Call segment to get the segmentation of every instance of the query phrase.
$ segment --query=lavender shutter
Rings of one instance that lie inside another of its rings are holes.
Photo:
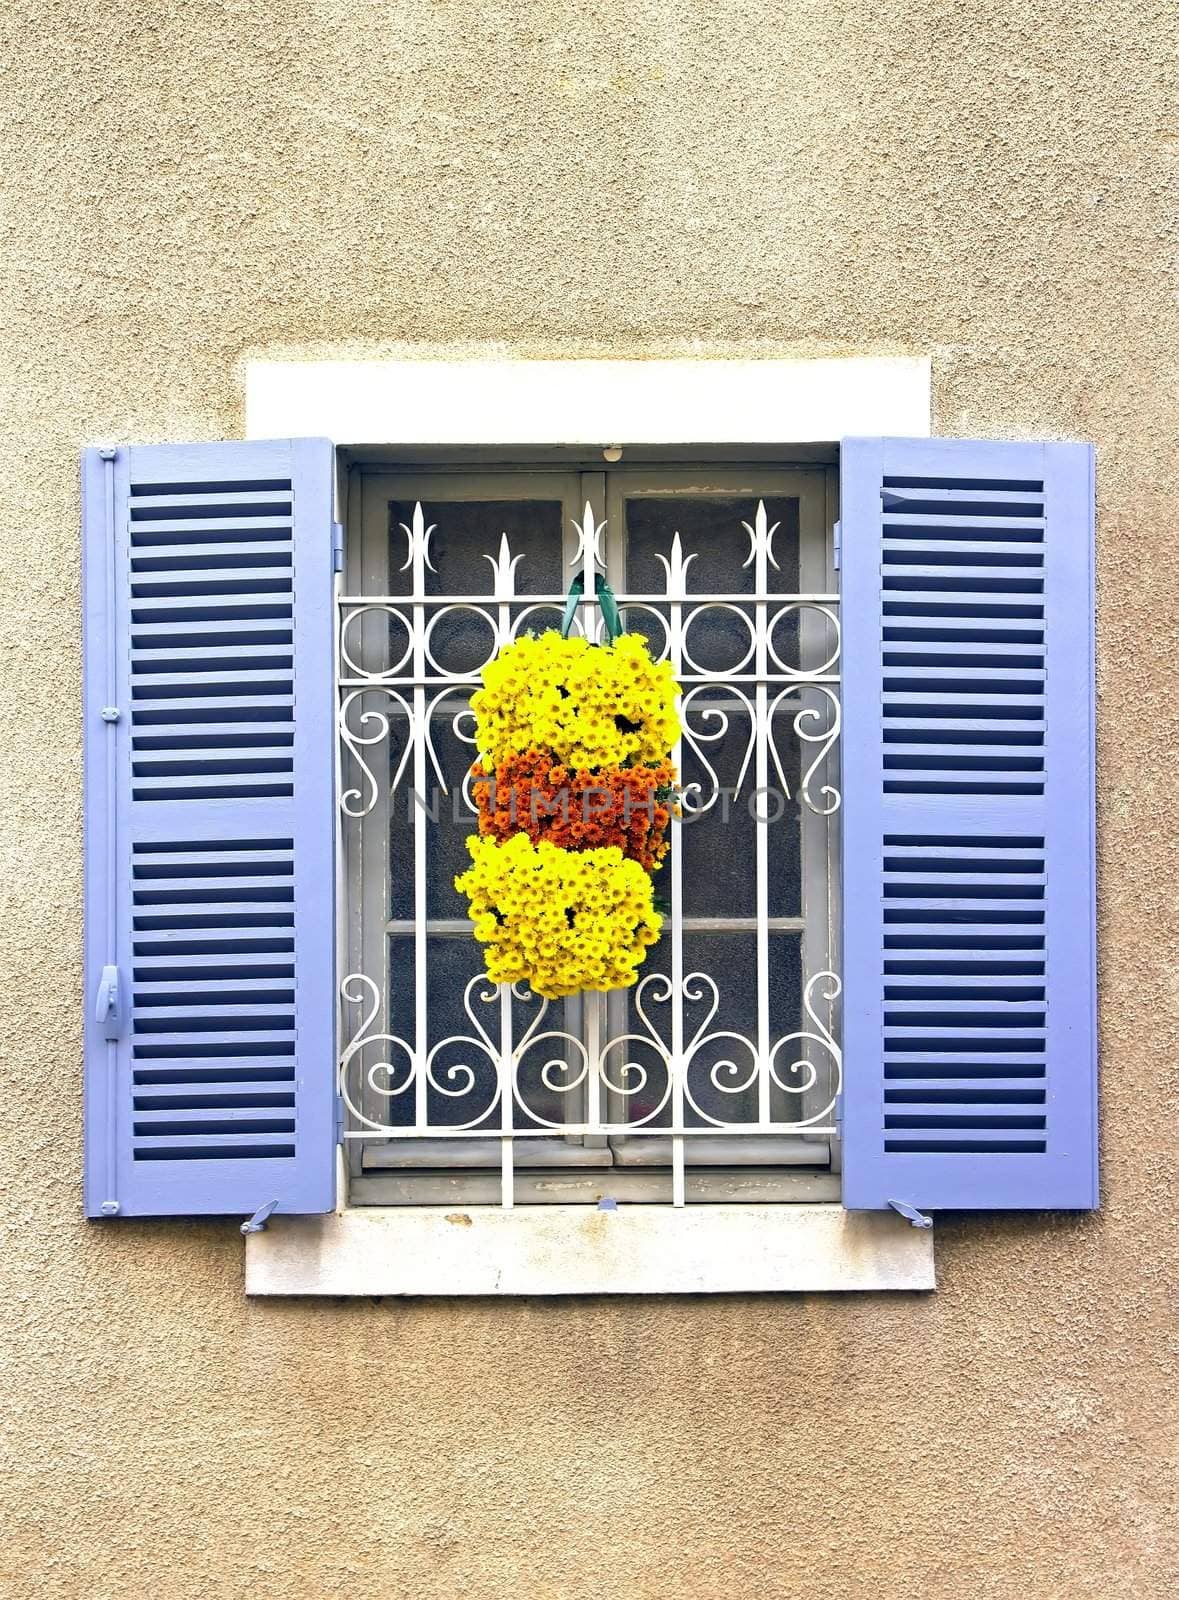
[[[858,438],[842,445],[844,681],[844,868],[845,1204],[853,1208],[1089,1208],[1096,1205],[1095,896],[1093,792],[1093,460],[1089,446]]]
[[[332,617],[332,449],[324,440],[88,450],[83,464],[86,811],[85,1057],[86,1211],[89,1216],[250,1213],[272,1201],[285,1213],[330,1210],[334,1188]]]

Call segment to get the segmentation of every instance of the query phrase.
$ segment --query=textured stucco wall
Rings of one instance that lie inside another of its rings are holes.
[[[1173,1386],[1164,1298],[1179,997],[1176,970],[1177,471],[1174,240],[1176,11],[1170,0],[533,0],[276,0],[9,0],[4,9],[2,327],[2,823],[0,1214],[0,1592],[17,1596],[661,1596],[1162,1596],[1173,1564]],[[937,1296],[542,1303],[247,1303],[241,1294],[242,1242],[232,1224],[85,1226],[79,1211],[79,823],[77,446],[95,438],[215,437],[241,431],[241,363],[247,355],[373,354],[489,342],[519,354],[930,352],[939,432],[1087,436],[1100,449],[1101,925],[1105,1209],[1098,1218],[947,1221],[939,1226]]]

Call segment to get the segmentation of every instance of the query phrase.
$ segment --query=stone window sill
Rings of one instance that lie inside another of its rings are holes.
[[[411,1296],[637,1294],[744,1292],[922,1291],[935,1289],[933,1229],[916,1228],[892,1213],[849,1212],[832,1204],[716,1205],[682,1207],[634,1205],[605,1210],[584,1206],[356,1208],[321,1217],[273,1217],[265,1231],[246,1236],[245,1290],[251,1296]]]

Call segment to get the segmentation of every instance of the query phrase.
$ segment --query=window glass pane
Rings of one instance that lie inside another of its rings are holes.
[[[421,502],[426,526],[434,526],[428,553],[434,570],[426,569],[426,592],[430,595],[491,595],[494,591],[494,576],[490,560],[498,555],[502,536],[506,533],[512,555],[521,557],[513,578],[518,595],[554,594],[562,590],[562,508],[560,500],[489,498],[485,500],[433,500]],[[393,501],[389,505],[389,525],[393,568],[398,570],[408,556],[408,543],[403,529],[412,525],[414,502]]]
[[[669,557],[672,537],[678,531],[685,556],[695,555],[687,576],[688,594],[753,593],[754,565],[749,560],[750,542],[742,524],[755,522],[759,497],[696,493],[631,495],[626,501],[628,588],[647,593],[662,593],[666,582],[659,556]],[[768,592],[784,594],[798,592],[799,509],[797,497],[763,497],[769,525],[778,524],[772,547],[779,568],[769,567]]]
[[[756,1061],[758,1001],[757,937],[754,929],[746,932],[685,932],[683,947],[684,974],[683,1035],[686,1054],[686,1127],[747,1123],[757,1119]],[[671,976],[671,939],[667,935],[650,952],[638,985],[627,992],[626,1060],[645,1070],[645,1084],[633,1073],[634,1093],[624,1097],[624,1118],[633,1124],[650,1118],[649,1126],[670,1126],[664,1051],[671,1048],[674,998],[665,1000]],[[801,1027],[801,940],[799,934],[775,934],[768,940],[769,1049]],[[771,1116],[781,1120],[798,1120],[800,1097],[788,1091],[803,1086],[805,1075],[786,1070],[800,1052],[783,1044],[774,1061],[788,1092],[771,1088]],[[611,1077],[619,1078],[623,1053],[620,1047],[610,1055]]]
[[[443,793],[432,763],[427,776],[428,807],[426,814],[426,913],[429,918],[466,918],[468,908],[466,899],[454,887],[454,877],[471,865],[465,839],[477,830],[477,815],[469,809],[463,783],[476,752],[468,740],[474,728],[470,716],[463,716],[456,725],[456,717],[466,709],[469,696],[465,690],[438,698],[431,721],[431,743],[448,792]],[[394,827],[406,825],[404,817],[394,817]]]
[[[427,1047],[431,1055],[425,1092],[430,1134],[471,1127],[494,1133],[500,1126],[496,1059],[501,1029],[501,996],[483,977],[482,950],[469,935],[430,936],[426,949],[426,997]],[[518,1070],[512,1125],[532,1128],[562,1123],[580,1110],[580,1099],[562,1091],[576,1075],[554,1069],[545,1074],[545,1064],[564,1053],[559,1045],[549,1040],[523,1055]],[[414,1044],[416,1023],[414,945],[410,936],[392,936],[388,943],[390,1031]],[[536,1019],[541,1002],[531,995],[511,1000],[512,1038],[519,1042]],[[412,1089],[389,1100],[391,1126],[413,1126],[415,1097]],[[542,1030],[563,1027],[563,1006],[553,1005],[541,1025]],[[405,1053],[394,1050],[391,1057],[398,1072],[397,1081],[404,1081]]]
[[[472,720],[464,714],[480,668],[494,650],[494,637],[484,600],[482,610],[428,607],[427,676],[462,675],[449,692],[442,681],[428,686],[424,695],[430,714],[430,739],[434,760],[427,757],[425,792],[415,796],[412,765],[408,765],[394,794],[391,815],[391,917],[412,918],[414,808],[423,805],[427,830],[426,913],[431,919],[466,917],[466,902],[453,888],[453,878],[469,864],[465,841],[476,822],[463,793],[463,783],[475,754]],[[521,596],[562,592],[562,506],[560,500],[486,500],[423,501],[424,524],[432,528],[424,583],[427,595],[490,597],[494,583],[492,561],[500,558],[502,538],[506,535],[511,557],[520,557],[512,582]],[[396,575],[407,559],[414,504],[394,500],[388,504],[392,570]],[[516,604],[510,608],[513,621],[528,611],[524,626],[537,632],[560,623],[560,606],[553,605],[538,611]],[[405,716],[395,702],[389,710],[396,729],[389,746],[389,779],[396,774],[404,749]],[[394,586],[393,593],[409,592],[411,574],[406,570]],[[398,654],[408,642],[403,629],[398,635]]]
[[[684,670],[686,736],[680,777],[686,786],[699,785],[699,799],[714,800],[684,827],[684,916],[753,916],[756,906],[758,831],[763,829],[771,916],[795,916],[801,913],[800,815],[798,806],[799,742],[792,722],[804,703],[777,684],[767,690],[773,747],[779,762],[767,759],[769,795],[756,796],[756,766],[752,753],[756,612],[754,604],[738,600],[707,604],[709,596],[752,596],[755,574],[745,524],[756,524],[758,501],[754,497],[651,494],[626,498],[626,592],[660,593],[665,590],[673,536],[679,532],[685,561],[692,556],[685,580],[690,600],[683,608],[684,642],[688,657]],[[765,499],[766,522],[777,525],[771,548],[778,567],[768,566],[768,592],[786,594],[799,592],[799,502],[792,496]],[[769,640],[785,667],[798,663],[798,613],[771,604],[762,612]],[[628,628],[645,633],[655,649],[664,649],[666,634],[661,622],[636,610],[627,620]],[[708,684],[709,674],[721,679],[736,669],[739,682]],[[651,607],[666,618],[666,604]]]
[[[493,563],[500,555],[502,538],[506,535],[511,556],[521,558],[514,570],[515,591],[522,596],[561,593],[565,587],[562,577],[562,506],[559,500],[491,500],[429,501],[421,504],[426,527],[431,527],[424,587],[428,596],[492,596],[495,582]],[[494,634],[485,613],[460,607],[452,610],[431,609],[427,647],[429,672],[448,675],[477,673],[494,651]],[[399,572],[410,551],[405,529],[412,526],[414,505],[392,500],[389,509],[391,566],[399,584],[391,593],[405,593],[410,572]],[[528,625],[538,631],[559,621],[559,609],[532,616]]]

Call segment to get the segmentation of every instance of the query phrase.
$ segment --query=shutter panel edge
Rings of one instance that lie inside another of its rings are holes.
[[[1091,1209],[1097,1205],[1093,573],[1093,451],[1088,445],[851,438],[840,445],[844,651],[844,1204],[853,1209]]]
[[[274,1201],[279,1212],[331,1211],[335,1191],[334,744],[332,525],[335,450],[326,439],[88,449],[83,457],[84,851],[84,1199],[88,1217],[248,1214]],[[100,1017],[100,982],[113,965],[119,972],[114,1016]],[[261,648],[266,667],[256,672],[248,656]]]

